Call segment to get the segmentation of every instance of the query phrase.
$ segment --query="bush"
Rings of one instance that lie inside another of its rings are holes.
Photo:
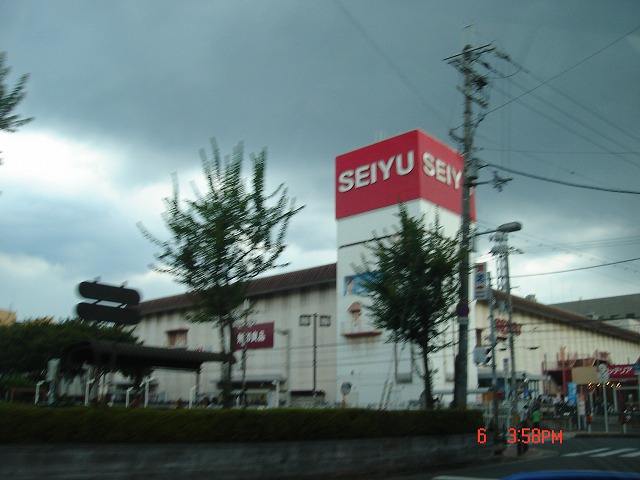
[[[0,404],[0,443],[9,444],[48,443],[188,443],[296,441],[441,435],[475,433],[482,424],[482,412],[471,410],[395,411],[382,411],[359,409],[289,409],[257,410],[170,410],[85,407],[56,408],[9,404]]]

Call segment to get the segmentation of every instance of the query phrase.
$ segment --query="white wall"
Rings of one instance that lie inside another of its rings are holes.
[[[399,223],[397,215],[399,211],[398,205],[340,219],[337,223],[338,255],[336,288],[337,292],[337,318],[339,325],[337,333],[337,391],[345,381],[352,385],[352,391],[346,398],[347,404],[362,406],[385,404],[388,395],[390,407],[404,408],[411,401],[418,401],[424,388],[423,380],[415,371],[423,372],[423,367],[419,349],[415,349],[416,368],[412,372],[409,347],[397,346],[398,363],[393,344],[388,343],[388,332],[379,335],[354,338],[345,337],[344,333],[351,328],[352,318],[347,309],[356,301],[366,304],[366,297],[345,293],[345,278],[356,273],[354,268],[362,265],[362,255],[369,255],[366,242],[374,237],[392,234]],[[423,216],[427,227],[434,225],[437,215],[445,235],[456,236],[461,226],[461,217],[422,199],[405,203],[408,212],[411,217]],[[433,379],[434,391],[447,391],[453,393],[454,349],[450,347],[432,355],[431,369],[436,369]],[[468,375],[470,389],[477,387],[477,372],[469,351]],[[411,383],[400,383],[395,381],[396,362],[401,373],[411,374]],[[445,339],[458,341],[457,325],[453,322],[445,334]],[[370,319],[364,309],[360,321],[362,330],[372,329]],[[451,401],[453,395],[445,395],[442,400],[445,405]],[[469,327],[471,333],[475,331],[472,312]],[[473,345],[473,333],[470,337],[470,345]],[[393,384],[389,395],[389,382]]]
[[[317,328],[317,389],[325,392],[327,400],[332,402],[336,400],[335,379],[336,374],[335,351],[336,324],[335,317],[335,291],[333,285],[313,287],[253,298],[252,313],[249,318],[250,323],[274,322],[276,330],[289,330],[291,337],[290,362],[291,390],[311,390],[313,373],[313,327],[299,326],[299,316],[303,314],[315,314],[330,315],[332,320],[331,327]],[[219,329],[213,324],[187,322],[185,311],[149,315],[143,318],[135,331],[145,345],[167,347],[167,331],[182,328],[187,328],[187,349],[221,352]],[[287,377],[287,336],[275,333],[273,349],[249,350],[247,360],[247,378],[273,376]],[[173,402],[181,397],[187,403],[190,390],[195,384],[196,374],[157,369],[152,376],[158,380],[157,392]],[[220,363],[205,363],[202,369],[200,380],[200,392],[209,396],[219,394],[217,383],[221,377]],[[235,352],[237,362],[234,366],[234,378],[241,378],[241,352]]]

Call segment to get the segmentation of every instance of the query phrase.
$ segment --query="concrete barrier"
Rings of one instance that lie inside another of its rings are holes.
[[[491,447],[478,444],[475,434],[435,437],[421,437],[300,442],[259,443],[130,445],[124,444],[84,445],[0,445],[0,478],[23,479],[43,478],[52,479],[182,479],[217,478],[233,480],[256,479],[323,478],[337,476],[406,471],[419,471],[430,467],[458,464],[488,458],[492,453]]]

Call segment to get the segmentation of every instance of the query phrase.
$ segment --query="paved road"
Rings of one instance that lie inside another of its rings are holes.
[[[483,464],[418,473],[410,475],[384,477],[388,480],[477,480],[500,479],[515,473],[545,470],[573,471],[578,470],[617,471],[637,474],[640,470],[640,436],[588,436],[563,435],[563,443],[557,442],[532,446],[525,455],[518,457],[515,446],[509,446],[500,459],[494,459]]]

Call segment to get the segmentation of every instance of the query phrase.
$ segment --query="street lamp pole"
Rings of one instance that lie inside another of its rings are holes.
[[[492,253],[498,254],[500,262],[498,283],[506,294],[506,309],[508,317],[509,343],[511,375],[511,394],[512,396],[510,417],[514,419],[517,412],[517,403],[518,397],[516,379],[517,372],[516,368],[514,342],[513,312],[510,281],[509,262],[508,232],[517,231],[521,229],[521,224],[514,222],[505,226],[511,225],[513,227],[500,229],[494,234],[493,239],[497,245],[492,249]]]
[[[498,439],[500,434],[499,421],[499,411],[498,392],[496,370],[496,343],[495,329],[494,308],[494,304],[491,277],[488,271],[487,273],[488,295],[490,327],[491,357],[492,387],[493,420],[494,424],[494,442],[498,444]]]
[[[495,350],[496,346],[494,308],[494,301],[490,274],[487,271],[487,281],[489,288],[489,299],[488,297],[490,316],[490,337],[492,356],[491,362],[494,421],[497,442],[499,429],[498,427],[499,419],[498,408],[497,387]],[[504,237],[506,247],[506,237],[509,232],[514,232],[522,230],[522,224],[519,222],[509,222],[499,226],[494,230],[487,231],[473,234],[472,238],[482,235],[493,233],[495,238],[499,235]],[[507,294],[509,309],[510,351],[511,349],[511,363],[513,371],[515,365],[513,344],[512,327],[511,302],[508,266],[508,258],[507,261],[506,275],[507,283]],[[515,377],[515,372],[512,376],[512,391],[514,386],[513,380]],[[507,256],[508,254],[508,248],[505,249]],[[506,391],[506,378],[505,380],[505,393]]]

